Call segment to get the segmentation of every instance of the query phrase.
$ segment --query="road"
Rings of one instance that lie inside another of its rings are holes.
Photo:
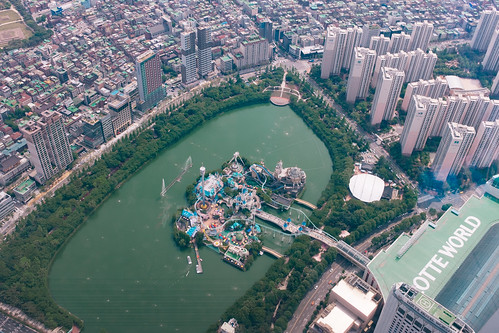
[[[293,317],[288,324],[287,333],[302,333],[306,325],[310,319],[317,305],[324,299],[326,294],[332,287],[329,281],[336,282],[342,274],[342,270],[351,270],[356,268],[340,255],[322,276],[316,284],[317,288],[313,287],[305,296],[296,310]]]

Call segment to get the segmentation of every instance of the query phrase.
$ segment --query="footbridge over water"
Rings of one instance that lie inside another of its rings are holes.
[[[272,249],[265,246],[262,246],[262,251],[267,253],[277,258],[282,258],[283,256],[282,254],[277,251]]]
[[[284,230],[296,235],[305,234],[321,242],[330,247],[334,247],[341,255],[354,264],[362,269],[365,269],[370,261],[367,257],[348,244],[341,240],[338,240],[332,236],[314,226],[313,228],[304,227],[300,227],[290,222],[288,222],[274,215],[258,210],[257,209],[255,216],[279,226]]]
[[[299,203],[300,204],[313,210],[317,209],[317,206],[309,202],[302,199],[296,198],[295,197],[295,202]]]

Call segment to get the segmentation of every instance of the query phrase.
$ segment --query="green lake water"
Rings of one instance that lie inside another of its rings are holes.
[[[49,273],[49,288],[55,300],[62,306],[84,320],[86,332],[202,332],[217,320],[223,312],[255,282],[263,276],[274,260],[266,255],[257,258],[249,271],[243,272],[223,262],[220,255],[204,246],[199,252],[203,260],[204,274],[196,274],[194,250],[179,251],[172,239],[170,221],[177,209],[185,207],[184,193],[187,186],[199,175],[199,166],[204,165],[208,171],[218,168],[237,151],[251,161],[263,161],[271,171],[280,159],[284,167],[299,166],[307,172],[307,186],[302,198],[315,204],[331,175],[332,163],[325,146],[289,107],[277,107],[267,104],[239,109],[212,120],[163,153],[123,185],[94,213],[57,256]],[[160,196],[162,178],[167,184],[177,176],[190,155],[194,166],[169,191],[164,198]],[[277,249],[283,250],[285,242],[277,236],[273,238]],[[193,257],[193,265],[188,265],[186,255]]]

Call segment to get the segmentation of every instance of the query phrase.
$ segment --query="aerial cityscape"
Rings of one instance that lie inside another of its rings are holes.
[[[0,228],[0,332],[89,333],[139,332],[424,333],[498,333],[499,321],[499,1],[425,1],[185,0],[153,1],[131,0],[4,0],[0,2]]]

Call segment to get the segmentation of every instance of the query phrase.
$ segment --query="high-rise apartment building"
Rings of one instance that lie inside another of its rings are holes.
[[[371,83],[371,87],[375,88],[378,82],[378,77],[380,73],[382,67],[388,67],[393,68],[404,71],[405,69],[408,58],[408,54],[404,51],[399,51],[401,52],[395,54],[389,53],[377,57],[373,77]]]
[[[212,45],[211,28],[208,26],[202,26],[197,28],[197,36],[198,56],[199,74],[201,77],[205,76],[211,72],[212,72],[212,56],[211,43]]]
[[[411,36],[409,49],[412,50],[422,49],[420,50],[426,51],[433,34],[433,24],[426,21],[424,22],[418,22],[414,24],[413,29]]]
[[[371,124],[374,125],[380,124],[384,120],[390,121],[393,118],[398,99],[404,82],[404,72],[397,69],[387,67],[383,67],[379,76],[371,109]]]
[[[474,127],[458,124],[453,122],[447,124],[447,127],[443,134],[442,139],[436,153],[432,168],[435,176],[435,179],[439,181],[445,181],[449,175],[458,175],[472,144],[476,133]]]
[[[438,100],[429,97],[417,95],[412,96],[413,101],[410,104],[402,133],[400,139],[402,154],[406,156],[410,156],[414,150],[421,150],[423,149],[430,134],[439,109],[441,105]]]
[[[390,40],[391,39],[382,35],[380,36],[372,37],[370,43],[369,48],[376,51],[376,53],[378,57],[387,53],[389,49]]]
[[[349,69],[350,67],[355,47],[359,46],[362,33],[362,29],[356,27],[344,29],[341,29],[337,27],[328,27],[325,40],[323,58],[321,69],[321,78],[327,78],[331,75],[338,75],[342,68]]]
[[[367,48],[357,47],[354,51],[354,56],[350,70],[347,86],[347,95],[346,99],[348,103],[354,103],[357,98],[364,98],[368,96],[371,77],[375,63],[376,57],[376,52]]]
[[[346,29],[346,36],[344,48],[345,49],[342,64],[342,68],[349,70],[350,68],[354,54],[354,49],[360,45],[362,36],[363,36],[363,32],[361,28],[354,26],[355,27],[350,27]]]
[[[493,34],[486,53],[482,63],[485,70],[494,71],[499,71],[499,24],[495,30]]]
[[[437,60],[437,55],[430,51],[426,53],[421,49],[416,49],[418,50],[408,52],[408,59],[406,63],[405,74],[406,72],[406,82],[413,82],[417,81],[421,79],[428,80],[432,77],[433,73]]]
[[[485,117],[481,120],[486,121],[494,121],[497,119],[499,119],[499,100],[491,100],[490,105],[489,103],[489,108],[487,111]]]
[[[242,55],[238,62],[238,67],[242,69],[249,68],[265,64],[269,62],[269,44],[267,40],[257,35],[252,35],[247,38],[241,42],[240,48]]]
[[[185,86],[195,82],[198,78],[197,76],[196,55],[196,51],[195,46],[196,34],[194,30],[189,30],[181,33],[180,37],[181,43],[181,68],[182,82]]]
[[[401,51],[409,51],[409,48],[411,36],[406,34],[403,32],[401,33],[392,35],[390,40],[389,51],[391,53],[397,53]]]
[[[485,96],[481,95],[473,95],[469,96],[463,96],[462,98],[468,99],[468,105],[460,121],[454,120],[462,124],[471,126],[477,129],[480,124],[486,116],[491,102],[489,98]]]
[[[408,84],[406,90],[401,108],[404,111],[408,110],[409,104],[413,100],[412,96],[418,95],[425,96],[433,98],[439,98],[445,96],[449,90],[448,86],[447,81],[444,77],[438,77],[433,80],[420,80],[416,82],[412,82]]]
[[[166,92],[162,84],[162,78],[161,61],[158,55],[152,51],[148,50],[137,57],[136,62],[136,71],[140,102],[140,108],[143,110],[148,110],[166,97]]]
[[[386,301],[376,326],[374,333],[475,333],[472,328],[443,306],[417,289],[405,283],[397,283],[392,288]]]
[[[499,21],[499,13],[494,7],[490,10],[486,10],[482,12],[479,22],[472,39],[471,43],[471,47],[476,50],[482,51],[486,51],[490,43],[493,33],[496,28]]]
[[[20,129],[26,139],[30,153],[30,160],[36,171],[35,179],[42,184],[58,172],[65,169],[73,160],[73,156],[71,150],[64,126],[61,113],[50,111],[43,111],[40,118],[37,122],[29,121],[25,126]]]
[[[493,79],[493,84],[491,90],[491,95],[495,97],[499,97],[499,72],[498,72],[494,80]]]
[[[499,159],[499,119],[492,122],[485,121],[480,124],[475,138],[466,158],[465,164],[477,168],[486,168],[490,167],[493,161]]]

